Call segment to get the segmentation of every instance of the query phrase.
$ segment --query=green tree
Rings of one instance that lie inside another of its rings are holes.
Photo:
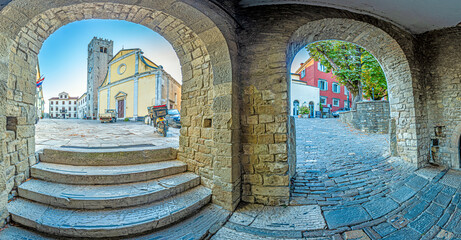
[[[365,51],[362,55],[362,74],[363,96],[367,98],[374,100],[380,100],[387,96],[387,82],[383,71],[377,60],[369,53]]]
[[[340,41],[328,40],[330,41],[322,41],[311,44],[306,47],[311,57],[318,61],[327,68],[327,72],[332,72],[336,77],[339,83],[347,87],[352,96],[351,102],[352,108],[356,109],[356,102],[362,101],[362,95],[370,99],[374,90],[375,96],[374,100],[380,99],[385,96],[387,96],[387,85],[383,72],[375,58],[369,53],[362,48],[354,44]]]

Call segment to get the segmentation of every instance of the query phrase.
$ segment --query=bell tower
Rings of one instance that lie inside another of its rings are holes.
[[[113,41],[111,40],[94,37],[91,41],[88,46],[87,84],[87,107],[88,117],[93,119],[97,119],[98,111],[98,88],[103,82],[105,77],[108,70],[109,61],[113,58]]]

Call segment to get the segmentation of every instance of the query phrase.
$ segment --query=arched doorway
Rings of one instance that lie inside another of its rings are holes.
[[[395,116],[399,112],[404,111],[408,114],[404,114],[408,119],[399,121],[405,124],[397,126],[396,135],[403,138],[403,132],[412,131],[416,132],[416,118],[413,112],[415,108],[414,101],[406,101],[403,96],[404,92],[397,89],[408,89],[405,93],[413,98],[413,92],[411,83],[413,79],[408,61],[403,51],[395,40],[385,32],[369,24],[353,20],[341,19],[324,19],[311,22],[299,28],[293,35],[288,46],[287,55],[287,62],[291,63],[296,53],[302,48],[308,44],[323,40],[334,40],[347,41],[358,45],[364,48],[372,54],[380,62],[388,83],[389,94],[391,109],[391,116]],[[404,147],[401,145],[397,151],[402,158],[409,162],[415,162],[418,155],[417,147]],[[382,47],[377,47],[372,43],[373,39],[382,42]],[[397,104],[405,104],[405,109],[398,110]],[[324,31],[321,26],[328,26],[329,31]],[[340,29],[341,26],[355,26],[345,29]],[[411,139],[397,139],[398,142],[406,141]],[[417,161],[420,165],[426,159],[421,159]],[[395,65],[396,61],[403,64]],[[362,29],[362,31],[355,31],[355,29]]]
[[[296,99],[293,103],[293,116],[295,116],[299,115],[299,101],[297,100]]]
[[[315,111],[314,102],[310,101],[309,104],[310,116],[311,118],[315,117]]]
[[[405,120],[399,117],[397,121],[403,121],[396,131],[398,152],[403,159],[416,165],[421,164],[426,160],[423,154],[418,155],[418,139],[423,136],[416,134],[416,115],[415,106],[420,107],[414,96],[414,86],[415,80],[406,56],[409,52],[405,52],[396,39],[380,28],[368,23],[344,18],[326,18],[319,20],[306,20],[298,25],[291,22],[279,26],[278,30],[290,28],[290,36],[285,36],[280,32],[267,30],[259,34],[255,31],[248,34],[249,37],[260,36],[268,42],[259,41],[255,43],[247,41],[242,51],[251,52],[258,52],[262,49],[270,49],[263,54],[274,57],[265,60],[268,68],[273,67],[270,73],[271,82],[267,82],[267,76],[261,70],[249,66],[258,66],[259,62],[249,57],[245,58],[249,64],[242,66],[243,78],[250,78],[244,85],[244,92],[243,99],[247,99],[243,107],[255,110],[246,114],[240,118],[248,121],[242,123],[242,134],[256,138],[263,134],[272,134],[277,137],[271,143],[256,146],[250,142],[243,142],[243,153],[244,175],[253,176],[244,180],[243,199],[250,201],[267,204],[275,204],[285,203],[289,200],[290,181],[296,172],[295,133],[294,119],[286,117],[294,99],[290,99],[291,84],[289,84],[292,60],[297,52],[308,44],[323,40],[333,40],[348,41],[363,47],[371,53],[380,62],[388,80],[391,103],[391,117],[404,116]],[[269,123],[265,122],[267,114],[274,115],[274,119],[280,119],[282,126],[278,127],[279,122]],[[259,176],[263,179],[281,179],[273,184],[257,180],[253,175]],[[263,37],[272,34],[279,37],[285,41],[271,41]],[[262,154],[267,155],[267,159],[275,159],[275,163],[267,163],[259,159]],[[266,123],[270,127],[268,132],[255,132],[255,129],[267,129]],[[263,116],[263,121],[259,122],[259,116]],[[279,116],[283,111],[285,118]],[[402,133],[415,132],[411,135]],[[380,43],[378,48],[376,42]]]
[[[181,138],[178,159],[188,164],[188,169],[202,176],[202,184],[214,190],[213,201],[226,208],[232,210],[240,200],[240,184],[234,180],[240,177],[238,161],[233,148],[227,146],[232,145],[232,137],[228,138],[224,137],[213,139],[215,144],[205,146],[204,142],[211,139],[215,130],[226,136],[235,135],[238,121],[231,121],[234,112],[238,112],[238,101],[235,81],[233,60],[237,52],[230,45],[234,43],[225,39],[234,39],[232,27],[234,23],[228,18],[208,17],[202,13],[211,8],[210,3],[198,3],[192,6],[182,2],[171,4],[167,1],[146,2],[134,5],[106,2],[89,1],[82,3],[75,1],[63,1],[58,4],[52,3],[40,3],[26,0],[21,2],[32,9],[26,16],[15,14],[17,6],[12,3],[5,7],[1,13],[5,18],[12,20],[11,27],[2,29],[0,33],[1,56],[1,67],[10,70],[2,74],[0,80],[6,87],[1,89],[1,101],[8,110],[1,113],[11,119],[23,119],[17,122],[17,129],[21,129],[28,134],[18,134],[14,141],[29,142],[19,161],[30,161],[29,166],[35,163],[34,137],[34,127],[32,122],[34,109],[33,103],[37,55],[44,41],[57,29],[69,23],[86,19],[107,19],[124,20],[143,25],[157,32],[170,42],[177,53],[181,63],[183,79],[182,106],[182,120],[185,131],[181,131]],[[25,167],[14,176],[20,175],[23,179],[16,177],[18,184],[28,176],[29,167]],[[196,146],[201,143],[204,153],[196,154]],[[203,134],[198,136],[193,133],[202,130]],[[13,79],[15,83],[7,86],[7,82]],[[212,176],[232,176],[231,178]],[[6,92],[12,93],[8,98]],[[6,189],[7,193],[12,189]]]

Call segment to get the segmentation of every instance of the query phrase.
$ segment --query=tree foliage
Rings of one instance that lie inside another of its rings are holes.
[[[375,100],[380,100],[387,96],[387,82],[383,71],[377,60],[369,53],[365,52],[362,56],[362,73],[363,97]]]
[[[355,103],[362,100],[362,96],[368,98],[372,98],[374,92],[374,100],[379,100],[387,95],[387,83],[383,72],[378,62],[372,55],[362,48],[354,44],[346,42],[330,40],[318,42],[311,44],[306,47],[311,57],[318,61],[327,68],[327,72],[331,72],[335,75],[338,82],[347,87],[353,96],[351,100],[353,106],[355,109]]]

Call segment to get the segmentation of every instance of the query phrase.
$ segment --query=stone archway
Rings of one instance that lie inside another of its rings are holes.
[[[238,112],[236,93],[237,88],[234,62],[236,51],[233,33],[233,22],[220,19],[219,28],[216,23],[200,11],[206,12],[209,6],[197,4],[193,7],[180,1],[158,1],[133,5],[109,2],[88,1],[84,3],[73,0],[67,0],[56,3],[45,3],[28,0],[19,0],[9,3],[0,13],[0,21],[4,23],[0,29],[0,102],[4,107],[0,108],[0,120],[2,124],[0,132],[2,162],[8,163],[3,170],[6,177],[0,185],[4,186],[2,196],[7,196],[10,191],[28,178],[30,165],[36,164],[34,130],[34,102],[35,86],[34,79],[38,53],[45,39],[62,26],[72,22],[87,19],[111,19],[124,20],[143,25],[159,33],[171,43],[181,62],[183,79],[182,108],[182,116],[183,128],[181,132],[178,158],[188,164],[188,169],[202,176],[202,183],[213,190],[213,202],[230,210],[234,209],[240,199],[240,167],[237,163],[238,156],[234,134],[238,134],[239,122],[234,112]],[[0,209],[6,207],[6,198],[1,198]]]
[[[398,42],[384,30],[371,24],[347,18],[324,18],[320,20],[309,18],[289,18],[285,21],[276,14],[271,15],[274,20],[270,24],[265,22],[262,14],[255,17],[254,22],[260,24],[244,32],[249,39],[243,43],[241,51],[251,55],[244,58],[242,68],[243,101],[242,108],[247,111],[242,111],[242,135],[243,192],[242,201],[274,205],[289,204],[291,185],[296,172],[296,150],[294,118],[288,116],[293,99],[289,97],[290,90],[289,75],[293,58],[297,52],[308,44],[316,41],[333,39],[352,42],[365,48],[376,57],[381,64],[388,80],[391,97],[391,118],[397,122],[396,147],[400,156],[407,161],[415,165],[423,166],[425,159],[421,150],[421,137],[417,129],[416,114],[421,115],[423,106],[416,104],[419,98],[414,97],[418,88],[418,82],[414,75],[415,71],[410,66],[407,58],[411,51],[404,52]]]
[[[291,63],[297,52],[307,45],[318,41],[327,40],[340,40],[356,44],[364,48],[374,56],[380,64],[386,76],[388,84],[388,90],[390,102],[390,111],[391,119],[397,122],[395,133],[396,137],[390,139],[396,139],[396,144],[390,144],[398,148],[392,150],[405,160],[419,166],[423,163],[418,158],[417,137],[415,109],[415,102],[413,92],[413,79],[407,57],[395,39],[382,30],[370,24],[350,19],[323,19],[308,23],[296,30],[290,40],[287,51],[287,56],[288,70],[291,66]]]

